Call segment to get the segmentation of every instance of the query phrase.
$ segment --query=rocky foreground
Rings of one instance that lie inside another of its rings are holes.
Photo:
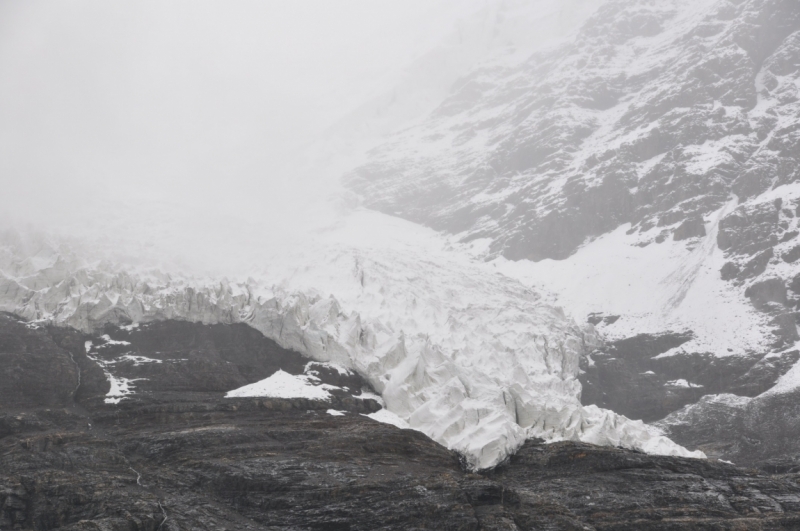
[[[224,398],[225,391],[265,378],[279,369],[293,375],[308,371],[307,359],[281,348],[243,324],[206,326],[172,321],[152,324],[125,345],[69,329],[37,327],[4,313],[0,323],[0,529],[36,529],[169,531],[202,529],[299,530],[451,529],[456,530],[559,530],[800,529],[800,474],[768,475],[717,461],[653,456],[625,450],[568,442],[545,445],[531,440],[507,462],[492,470],[477,473],[465,469],[460,458],[417,431],[399,429],[364,416],[381,407],[352,376],[316,368],[321,382],[336,388],[329,400],[262,398]],[[125,373],[132,391],[109,399],[112,390],[103,368],[109,361]]]

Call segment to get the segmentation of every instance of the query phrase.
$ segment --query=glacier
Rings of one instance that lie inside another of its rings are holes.
[[[358,372],[379,392],[393,421],[417,430],[465,456],[470,466],[479,469],[497,465],[533,436],[550,441],[573,440],[638,449],[649,453],[703,457],[670,441],[659,429],[594,406],[580,405],[579,360],[601,343],[592,325],[578,325],[538,291],[500,272],[496,264],[474,260],[450,239],[413,223],[358,207],[337,217],[335,222],[297,238],[291,246],[267,252],[267,242],[225,243],[225,235],[201,252],[227,256],[229,276],[201,269],[196,255],[193,269],[185,257],[170,262],[165,256],[179,252],[171,239],[159,235],[179,228],[158,223],[158,235],[141,225],[112,239],[22,230],[8,229],[0,233],[0,310],[14,313],[29,320],[93,331],[108,323],[126,325],[173,318],[204,323],[246,323],[281,345],[321,362],[328,362]]]

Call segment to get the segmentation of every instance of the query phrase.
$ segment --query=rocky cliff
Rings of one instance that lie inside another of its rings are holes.
[[[796,529],[800,522],[800,474],[783,470],[776,476],[709,460],[649,456],[639,452],[565,441],[549,445],[531,439],[511,459],[486,473],[470,473],[463,458],[415,430],[402,429],[368,418],[381,406],[366,393],[364,380],[311,363],[319,386],[336,387],[329,399],[261,397],[225,398],[225,389],[283,371],[299,375],[309,372],[308,359],[282,348],[245,325],[200,325],[172,320],[124,330],[113,325],[92,335],[74,329],[37,326],[3,313],[0,317],[0,374],[19,385],[0,387],[0,528],[31,530],[173,531],[203,529],[256,530],[296,529],[301,530],[585,530]],[[109,401],[116,379],[127,378],[136,391]]]

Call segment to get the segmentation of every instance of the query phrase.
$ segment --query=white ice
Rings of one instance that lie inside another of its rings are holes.
[[[378,411],[370,414],[363,414],[367,417],[382,423],[390,424],[401,429],[411,429],[411,426],[404,420],[387,409],[382,409]]]
[[[334,222],[295,241],[289,249],[260,244],[259,233],[243,223],[230,232],[226,226],[204,232],[205,247],[181,235],[181,230],[165,231],[170,219],[140,224],[129,234],[122,223],[112,246],[101,238],[55,247],[65,254],[58,269],[35,270],[16,247],[10,247],[0,275],[0,308],[31,318],[41,318],[87,330],[97,329],[120,314],[137,323],[170,318],[208,323],[244,321],[280,344],[316,360],[359,373],[379,392],[388,411],[445,446],[463,453],[476,468],[494,466],[531,436],[553,441],[569,439],[682,455],[694,455],[663,437],[658,430],[604,410],[580,405],[579,360],[598,344],[592,326],[578,325],[544,298],[541,291],[503,273],[497,265],[475,260],[432,230],[370,210],[345,210]],[[327,396],[324,389],[292,376],[297,391]],[[33,293],[14,274],[24,266],[25,283],[38,287]],[[254,385],[247,392],[272,392]],[[170,262],[177,254],[190,262]]]

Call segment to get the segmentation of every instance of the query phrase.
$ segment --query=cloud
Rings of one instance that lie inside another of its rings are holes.
[[[324,195],[317,185],[306,191],[293,168],[300,164],[301,147],[353,108],[386,77],[409,62],[447,32],[469,4],[446,0],[328,0],[273,1],[144,0],[113,2],[74,0],[62,2],[3,2],[0,9],[0,180],[4,189],[0,206],[7,215],[54,225],[105,202],[177,201],[211,209],[241,210],[241,203],[291,217],[304,196]],[[333,190],[335,179],[325,183]]]

